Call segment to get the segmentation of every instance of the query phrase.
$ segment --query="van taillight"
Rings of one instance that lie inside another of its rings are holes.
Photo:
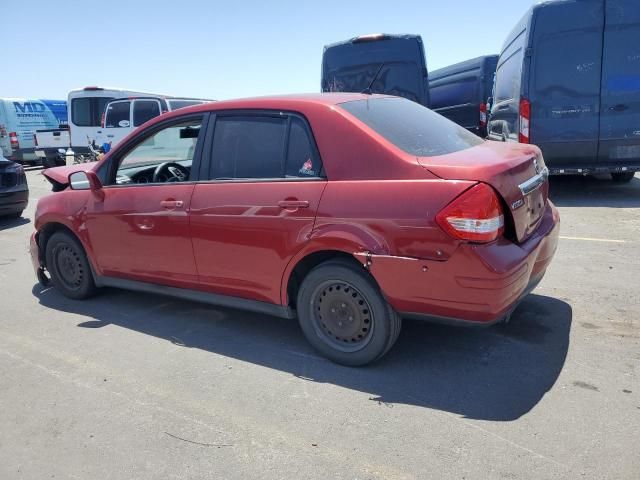
[[[530,143],[530,131],[531,109],[531,105],[529,101],[525,98],[521,98],[519,105],[519,142],[527,144]]]
[[[105,113],[104,111],[101,115],[101,124],[100,122],[101,128],[105,128]]]
[[[502,207],[497,195],[489,185],[483,183],[479,183],[463,193],[443,209],[436,217],[436,221],[441,228],[452,237],[472,242],[484,243],[493,241],[504,232],[504,216]]]
[[[19,141],[16,132],[11,132],[9,133],[10,145],[12,149],[19,149]]]
[[[487,104],[483,103],[481,103],[479,108],[480,112],[479,119],[479,123],[480,127],[486,127],[487,125]]]

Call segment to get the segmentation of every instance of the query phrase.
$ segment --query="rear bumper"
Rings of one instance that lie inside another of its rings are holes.
[[[587,175],[600,174],[613,173],[636,172],[640,171],[640,163],[636,162],[627,164],[622,163],[611,165],[588,165],[584,167],[571,166],[567,167],[557,166],[547,166],[551,175]]]
[[[29,191],[27,189],[16,191],[4,192],[0,190],[0,216],[4,215],[8,215],[21,212],[25,209],[28,203]]]
[[[506,239],[502,239],[487,245],[461,244],[452,256],[446,261],[434,261],[392,256],[369,256],[370,263],[369,268],[392,307],[403,316],[425,318],[438,321],[480,324],[491,324],[506,318],[515,308],[521,299],[536,287],[542,278],[557,248],[559,229],[559,215],[554,205],[550,201],[541,222],[531,237],[521,244],[516,244]]]

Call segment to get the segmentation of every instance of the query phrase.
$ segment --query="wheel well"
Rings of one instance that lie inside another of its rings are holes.
[[[38,232],[36,236],[36,240],[38,245],[40,259],[42,264],[46,267],[46,245],[48,241],[53,234],[57,232],[63,231],[67,233],[73,237],[77,239],[77,235],[69,228],[63,224],[59,223],[52,222],[44,225]]]
[[[315,252],[305,257],[298,262],[291,273],[288,280],[287,287],[287,302],[290,307],[295,308],[297,299],[298,290],[304,279],[311,270],[322,263],[332,260],[342,260],[353,265],[362,267],[361,263],[355,259],[352,255],[342,251],[328,250]]]

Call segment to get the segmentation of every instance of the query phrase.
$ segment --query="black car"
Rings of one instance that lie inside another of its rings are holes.
[[[7,159],[0,154],[0,217],[8,216],[17,217],[21,217],[23,210],[27,207],[29,193],[26,176],[22,165]]]

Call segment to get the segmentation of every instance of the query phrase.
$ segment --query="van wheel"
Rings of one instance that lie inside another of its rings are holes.
[[[628,183],[634,178],[635,172],[618,172],[616,173],[611,173],[612,178],[614,182],[621,183]]]
[[[45,251],[46,267],[50,274],[53,285],[66,297],[79,300],[91,297],[95,293],[96,289],[89,263],[83,248],[77,239],[65,232],[55,232],[46,243]]]
[[[401,328],[401,319],[385,300],[376,284],[366,272],[344,261],[330,261],[322,264],[312,270],[304,279],[300,288],[297,301],[299,322],[306,338],[319,352],[334,362],[349,366],[361,366],[379,359],[391,348],[397,339]]]

